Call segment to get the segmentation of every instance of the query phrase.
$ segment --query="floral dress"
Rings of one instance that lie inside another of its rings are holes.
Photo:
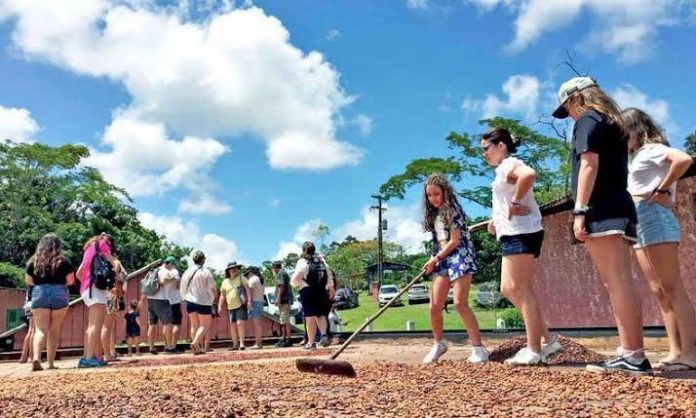
[[[457,205],[455,208],[455,213],[452,220],[452,224],[449,227],[445,226],[447,238],[449,239],[451,229],[459,229],[461,232],[461,238],[458,246],[445,257],[437,266],[431,276],[443,276],[448,277],[451,281],[468,274],[476,273],[477,269],[475,262],[475,251],[468,228],[466,224],[465,215],[462,208]],[[437,254],[441,248],[435,228],[432,232],[433,240],[433,255]],[[442,216],[438,213],[438,217]]]

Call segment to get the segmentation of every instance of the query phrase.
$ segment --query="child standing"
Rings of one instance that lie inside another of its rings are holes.
[[[431,275],[433,284],[430,306],[430,317],[435,343],[423,360],[424,364],[435,363],[448,350],[443,333],[443,310],[451,285],[454,289],[454,306],[466,328],[474,348],[468,360],[474,364],[488,361],[488,353],[482,344],[478,324],[473,312],[468,304],[468,296],[473,273],[476,271],[474,250],[465,221],[465,214],[457,199],[452,187],[442,174],[433,174],[426,180],[423,200],[425,216],[423,222],[424,230],[432,232],[432,256],[424,267],[427,274]]]
[[[130,304],[130,310],[125,314],[126,324],[126,334],[128,349],[128,355],[130,356],[134,352],[139,355],[140,354],[139,339],[141,330],[138,319],[140,315],[140,306],[139,302],[134,300]]]
[[[519,351],[515,356],[506,360],[506,364],[514,366],[528,366],[546,363],[546,358],[561,349],[560,343],[550,336],[542,316],[538,301],[533,288],[534,261],[540,255],[544,234],[539,207],[534,197],[533,186],[536,172],[513,155],[521,142],[513,138],[507,129],[497,128],[483,135],[481,141],[481,147],[484,158],[491,165],[495,167],[495,177],[492,184],[493,200],[493,209],[492,220],[488,226],[488,231],[496,236],[502,246],[501,291],[521,313],[524,320],[527,337],[527,346]],[[542,345],[542,339],[547,343]]]

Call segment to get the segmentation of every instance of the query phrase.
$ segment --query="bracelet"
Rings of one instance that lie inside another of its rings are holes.
[[[671,196],[671,191],[668,189],[660,189],[659,187],[655,189],[654,188],[653,194],[666,194],[669,196]]]

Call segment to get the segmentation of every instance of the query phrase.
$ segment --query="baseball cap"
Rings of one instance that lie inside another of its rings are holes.
[[[177,259],[174,256],[170,255],[165,258],[165,263],[176,263]]]
[[[555,118],[562,119],[566,118],[570,115],[564,106],[571,94],[589,87],[598,86],[595,80],[589,77],[574,77],[561,84],[558,92],[558,96],[560,104],[552,114]]]

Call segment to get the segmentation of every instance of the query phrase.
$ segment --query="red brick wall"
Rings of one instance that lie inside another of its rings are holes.
[[[583,245],[571,245],[569,228],[570,216],[569,212],[563,212],[544,217],[545,239],[542,254],[537,263],[535,286],[546,321],[552,327],[582,327],[615,326],[608,297],[589,256]],[[682,240],[680,247],[680,257],[682,278],[692,302],[696,302],[696,271],[693,267],[696,256],[696,176],[680,181],[678,185],[677,204],[676,211],[681,224]],[[656,300],[652,295],[634,257],[631,270],[643,305],[644,326],[662,325],[662,319]]]

